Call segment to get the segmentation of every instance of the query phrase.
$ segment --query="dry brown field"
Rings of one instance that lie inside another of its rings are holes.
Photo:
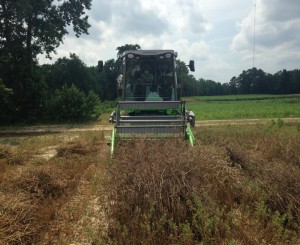
[[[181,139],[150,140],[144,139],[118,142],[114,156],[111,160],[106,132],[93,130],[53,132],[37,135],[2,135],[0,139],[0,244],[300,244],[300,124],[287,125],[279,120],[265,125],[242,125],[197,127],[195,130],[196,144],[193,148]]]

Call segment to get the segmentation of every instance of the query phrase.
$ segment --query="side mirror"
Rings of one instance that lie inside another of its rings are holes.
[[[119,90],[123,89],[123,76],[124,75],[120,74],[119,75],[117,78],[117,89]]]
[[[190,60],[189,65],[188,65],[191,71],[194,72],[195,71],[194,60]]]
[[[97,67],[99,72],[102,72],[103,70],[103,61],[101,60],[98,61],[98,66]]]

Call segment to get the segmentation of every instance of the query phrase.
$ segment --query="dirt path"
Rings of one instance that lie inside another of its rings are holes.
[[[45,125],[41,126],[30,126],[15,128],[2,128],[0,132],[0,136],[12,136],[17,135],[15,136],[21,135],[19,136],[26,135],[39,135],[56,133],[73,132],[97,131],[109,131],[113,128],[112,127],[111,125],[75,125],[77,126],[69,125]]]
[[[210,120],[196,121],[196,127],[207,126],[211,126],[230,125],[262,125],[270,123],[272,121],[276,122],[279,119],[277,118],[267,118],[265,119],[243,119],[223,120]],[[300,118],[281,118],[285,123],[289,124],[300,123]]]
[[[104,131],[105,135],[110,133],[108,131],[112,130],[113,126],[111,125],[52,125],[45,125],[41,126],[29,126],[17,128],[2,128],[0,132],[0,136],[15,136],[30,135],[49,134],[54,133],[73,132],[96,131]],[[196,127],[209,126],[234,125],[261,125],[266,124],[272,121],[272,120],[276,122],[279,119],[275,118],[268,118],[266,119],[241,119],[219,120],[206,120],[196,121]],[[300,118],[281,118],[284,122],[289,124],[300,123]]]

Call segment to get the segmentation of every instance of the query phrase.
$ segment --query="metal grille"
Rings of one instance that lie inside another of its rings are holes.
[[[178,136],[184,134],[186,125],[185,116],[183,113],[184,102],[178,101],[157,101],[153,102],[145,101],[122,101],[118,103],[117,113],[116,128],[118,133],[120,137],[139,137],[145,135],[152,137],[170,137]],[[120,115],[120,110],[127,110],[137,110],[144,111],[143,115]],[[158,115],[155,111],[165,110],[169,109],[174,110],[176,115]]]
[[[181,107],[182,103],[181,101],[162,101],[164,102],[158,101],[120,101],[118,104],[118,106],[120,110],[129,109],[141,109],[139,110],[146,109],[178,109]]]

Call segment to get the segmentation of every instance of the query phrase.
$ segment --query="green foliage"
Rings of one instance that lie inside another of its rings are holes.
[[[103,102],[109,100],[114,101],[118,97],[116,80],[121,63],[120,56],[124,51],[141,49],[139,44],[127,44],[117,47],[117,59],[110,59],[105,62],[104,71],[99,73],[95,66],[89,67],[74,53],[67,57],[58,59],[54,64],[38,66],[36,58],[38,54],[46,53],[48,56],[58,47],[67,31],[67,26],[72,26],[76,35],[86,34],[89,26],[84,10],[90,8],[92,0],[65,1],[54,4],[53,1],[42,0],[38,2],[17,0],[15,1],[1,1],[0,6],[0,19],[3,24],[0,28],[0,57],[1,61],[0,68],[1,89],[0,123],[31,123],[43,120],[41,115],[55,115],[47,109],[53,108],[53,94],[65,84],[69,87],[73,84],[86,95],[91,91]],[[178,83],[183,85],[182,90],[178,89],[179,94],[187,97],[198,96],[190,101],[188,105],[195,113],[198,119],[228,119],[251,118],[272,118],[295,117],[300,116],[299,107],[300,96],[296,95],[283,95],[279,97],[272,95],[266,95],[261,93],[281,94],[286,93],[300,93],[300,70],[282,70],[273,75],[266,73],[260,69],[254,68],[244,71],[238,76],[231,79],[229,83],[222,84],[213,80],[197,79],[190,74],[184,62],[177,60],[178,70]],[[94,115],[104,112],[108,113],[107,108],[103,108],[103,103],[95,108]],[[246,93],[258,93],[254,95],[243,95]]]
[[[199,196],[193,194],[192,199],[187,201],[187,204],[190,210],[191,214],[191,219],[190,223],[194,236],[201,240],[205,243],[212,243],[220,239],[223,237],[227,237],[231,235],[230,227],[233,223],[232,217],[231,213],[226,210],[226,206],[219,208],[213,208],[216,204],[213,200],[208,198],[209,203],[205,203],[201,200]]]
[[[267,74],[262,70],[254,67],[254,68],[244,71],[236,78],[235,83],[236,87],[241,94],[261,93],[265,93],[270,92],[269,87],[270,79],[267,79]]]
[[[68,33],[67,26],[73,25],[73,30],[77,37],[83,33],[87,34],[87,31],[90,26],[88,23],[88,17],[85,13],[85,9],[90,9],[91,5],[91,0],[84,0],[56,2],[46,0],[32,1],[14,0],[16,1],[1,1],[1,6],[0,11],[1,21],[4,25],[0,29],[0,35],[2,40],[3,40],[1,49],[4,47],[14,60],[16,57],[20,57],[20,51],[24,51],[23,55],[25,55],[28,61],[32,62],[36,55],[45,52],[49,55],[62,41],[64,35]]]
[[[271,120],[269,124],[269,129],[275,128],[279,128],[283,127],[285,123],[284,122],[282,119],[278,118],[275,122],[275,120]]]
[[[186,98],[187,102],[187,108],[195,113],[197,120],[227,119],[241,119],[245,118],[249,119],[262,118],[275,118],[296,117],[300,117],[300,96],[298,95],[249,95],[234,95],[229,96],[214,96]]]
[[[117,57],[120,58],[123,53],[128,50],[139,50],[141,49],[140,45],[136,44],[132,45],[134,44],[125,44],[125,45],[117,47],[116,50],[118,51],[117,53]]]
[[[275,212],[270,209],[263,199],[257,201],[253,215],[256,219],[256,225],[261,229],[263,229],[273,234],[272,241],[274,238],[274,241],[282,239],[289,239],[292,237],[296,237],[296,233],[294,231],[298,229],[298,226],[295,221],[292,213],[289,207],[286,212],[282,213],[276,210]]]
[[[245,95],[233,95],[213,96],[200,96],[192,98],[198,101],[202,101],[206,102],[210,101],[214,102],[215,101],[225,102],[232,101],[246,101],[257,100],[261,100],[284,99],[294,99],[295,103],[300,100],[300,95],[294,94],[279,95],[269,94],[249,94]]]
[[[9,103],[10,99],[9,97],[13,94],[13,93],[12,89],[7,88],[3,83],[1,79],[0,80],[0,99],[1,104]]]
[[[12,112],[13,104],[13,93],[12,89],[7,88],[3,83],[1,79],[0,80],[0,123],[7,123],[11,121],[13,116],[13,110]]]
[[[184,96],[206,96],[221,95],[244,94],[293,94],[300,93],[300,70],[298,69],[293,70],[289,71],[285,70],[285,69],[274,74],[269,74],[260,69],[254,68],[250,68],[252,69],[245,70],[238,76],[232,77],[228,83],[222,83],[216,82],[212,80],[206,80],[202,78],[198,79],[198,80],[192,77],[188,78],[186,75],[184,78],[184,88],[183,92]]]
[[[65,84],[69,86],[73,84],[81,90],[86,93],[92,89],[96,91],[97,87],[97,77],[95,78],[91,76],[90,72],[87,67],[79,57],[75,54],[70,54],[69,58],[64,57],[58,59],[52,66],[46,65],[42,66],[41,68],[44,72],[46,76],[46,80],[48,84],[51,91],[55,91],[58,88]]]
[[[120,73],[119,69],[121,64],[121,60],[120,59],[114,60],[115,59],[111,59],[105,62],[104,70],[105,71],[101,73],[105,76],[104,93],[104,98],[107,100],[114,100],[118,97],[117,92],[117,82],[116,80],[119,73],[120,75]]]
[[[100,116],[94,114],[94,108],[99,102],[99,98],[94,92],[90,91],[87,97],[81,90],[80,90],[74,85],[69,86],[64,85],[61,89],[56,91],[52,96],[48,103],[47,108],[48,113],[47,116],[49,120],[54,121],[60,122],[67,121],[74,122],[90,120],[93,118]]]
[[[23,121],[30,122],[35,121],[40,117],[47,91],[42,75],[38,73],[37,62],[36,55],[46,53],[47,57],[62,43],[64,35],[68,34],[68,26],[72,26],[74,32],[77,37],[83,33],[88,34],[87,30],[90,26],[88,23],[88,17],[84,11],[91,8],[91,0],[61,1],[44,0],[36,1],[27,1],[19,0],[11,1],[5,0],[0,2],[0,20],[1,24],[0,29],[0,58],[1,62],[0,67],[0,76],[7,88],[12,89],[14,102],[11,106],[11,110],[15,112],[13,120],[18,122]]]

